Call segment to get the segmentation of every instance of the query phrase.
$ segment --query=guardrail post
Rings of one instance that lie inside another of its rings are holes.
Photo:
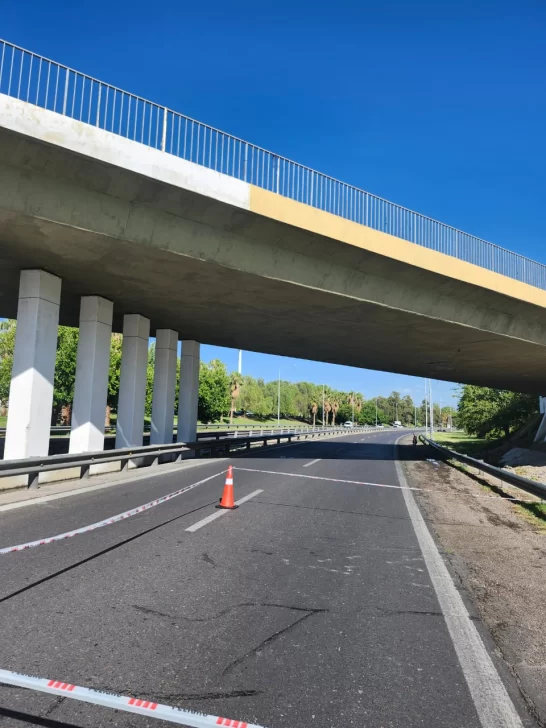
[[[39,472],[34,472],[36,473],[29,473],[28,488],[30,489],[34,489],[38,488],[39,480]]]

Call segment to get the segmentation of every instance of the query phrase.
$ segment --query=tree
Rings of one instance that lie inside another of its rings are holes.
[[[265,395],[265,386],[262,380],[257,380],[249,376],[244,376],[240,385],[239,406],[244,411],[251,411],[257,417],[264,417],[271,414],[272,404],[271,400]]]
[[[389,416],[391,421],[400,420],[401,410],[401,398],[399,392],[393,391],[389,396],[387,402]]]
[[[516,393],[504,390],[468,385],[463,385],[458,408],[458,424],[470,434],[480,437],[492,437],[509,436],[510,432],[523,424],[531,414],[535,413],[538,405],[536,396]]]
[[[75,382],[77,352],[79,336],[79,329],[59,325],[58,332],[54,381],[52,424],[70,425]]]
[[[112,410],[117,411],[119,393],[121,366],[122,350],[123,338],[122,334],[114,333],[111,338],[108,384],[106,414],[105,417],[105,427],[111,427],[110,416]]]
[[[153,391],[154,381],[155,359],[156,347],[154,342],[149,347],[148,354],[146,388],[145,401],[145,417],[151,418],[152,412]]]
[[[309,409],[313,419],[312,423],[312,427],[315,428],[316,424],[316,415],[318,411],[318,407],[317,403],[314,401],[310,403]]]
[[[230,426],[233,421],[233,417],[237,400],[239,398],[241,391],[242,378],[240,374],[236,372],[231,373],[230,392],[231,401],[230,410]]]
[[[198,407],[198,418],[205,423],[220,420],[228,411],[230,407],[230,377],[227,372],[225,365],[220,360],[216,359],[208,363],[201,362],[200,367]]]
[[[441,423],[442,427],[457,426],[457,411],[453,407],[449,406],[444,406],[441,411]]]
[[[332,426],[335,426],[336,421],[336,417],[340,407],[340,397],[338,392],[331,398],[330,404],[331,402],[332,416]]]
[[[328,426],[329,424],[329,414],[332,410],[332,406],[329,397],[325,399],[324,404],[325,421],[325,425]]]
[[[9,396],[15,341],[16,323],[13,319],[0,322],[0,415],[5,416]]]

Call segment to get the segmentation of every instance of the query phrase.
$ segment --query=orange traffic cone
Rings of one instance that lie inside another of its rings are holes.
[[[233,476],[232,467],[231,464],[228,468],[227,476],[226,477],[223,495],[217,508],[228,509],[235,509],[238,507],[234,502]]]

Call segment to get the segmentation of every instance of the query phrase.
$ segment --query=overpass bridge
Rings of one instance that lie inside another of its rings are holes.
[[[141,443],[147,346],[150,333],[158,337],[151,441],[171,441],[177,341],[183,339],[178,438],[188,440],[195,436],[199,355],[199,342],[541,394],[546,364],[546,266],[365,192],[149,101],[2,41],[0,55],[0,315],[19,319],[5,457],[16,458],[47,453],[57,323],[81,327],[70,450],[87,451],[102,448],[110,331],[124,331],[117,446],[132,446]]]

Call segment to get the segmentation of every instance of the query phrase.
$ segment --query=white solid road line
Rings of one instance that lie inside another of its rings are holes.
[[[303,465],[303,467],[309,467],[321,461],[321,459],[315,459]]]
[[[222,509],[208,516],[189,527],[185,529],[188,532],[194,532],[211,522],[219,518],[229,512],[230,509]],[[263,489],[259,489],[240,499],[235,501],[235,505],[239,506],[254,497],[262,493]]]
[[[483,728],[523,728],[523,724],[505,687],[451,577],[416,503],[412,491],[408,486],[401,462],[396,459],[395,464],[405,501],[434,589],[465,678]],[[398,438],[397,445],[402,438]]]

